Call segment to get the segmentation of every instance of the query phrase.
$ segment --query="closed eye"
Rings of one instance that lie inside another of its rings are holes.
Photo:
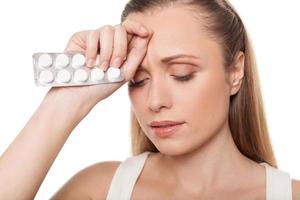
[[[193,78],[194,77],[194,73],[189,74],[184,76],[179,76],[171,75],[175,78],[174,79],[180,82],[187,82]],[[148,80],[146,79],[138,81],[132,81],[132,80],[130,81],[128,86],[132,88],[137,87],[143,87],[141,86],[145,85],[145,80]]]
[[[190,74],[183,76],[174,76],[176,80],[183,82],[185,82],[191,80],[193,77],[194,76],[192,72],[191,74]]]

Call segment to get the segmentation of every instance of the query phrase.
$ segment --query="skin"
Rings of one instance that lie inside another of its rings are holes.
[[[235,68],[229,73],[225,73],[223,63],[222,49],[218,42],[212,40],[202,27],[200,22],[187,9],[177,8],[169,8],[162,11],[154,11],[156,15],[146,14],[131,14],[128,19],[145,23],[148,29],[153,30],[154,34],[149,43],[147,53],[141,65],[146,70],[138,71],[134,77],[135,81],[145,80],[141,87],[132,88],[129,93],[132,104],[132,108],[143,130],[149,139],[153,142],[160,152],[149,158],[149,163],[145,170],[145,174],[148,169],[151,175],[140,181],[141,187],[155,181],[162,180],[162,185],[153,188],[153,191],[160,190],[169,193],[168,188],[177,188],[171,193],[176,197],[188,197],[195,198],[200,197],[228,199],[233,196],[248,197],[251,192],[255,191],[255,198],[264,198],[263,188],[265,180],[264,167],[243,156],[238,150],[232,138],[228,123],[229,97],[238,91],[243,77],[244,57],[241,52],[235,64]],[[158,138],[147,124],[154,120],[168,120],[185,122],[181,128],[172,136],[165,138]],[[188,54],[199,58],[196,59],[186,58],[180,58],[167,63],[160,62],[162,58],[177,54]],[[189,81],[183,83],[174,79],[174,76],[184,76],[194,72],[194,77]],[[149,189],[142,190],[135,190],[141,193]]]
[[[149,13],[137,14],[130,14],[123,24],[114,26],[106,25],[98,29],[75,33],[70,39],[65,51],[85,51],[89,66],[96,62],[97,49],[100,48],[100,67],[106,71],[109,63],[117,67],[124,67],[125,81],[121,83],[82,87],[51,88],[36,111],[16,138],[0,158],[0,199],[33,199],[57,155],[76,126],[89,112],[93,107],[111,94],[129,80],[146,79],[144,87],[131,89],[129,93],[133,109],[144,131],[161,152],[150,154],[134,188],[132,199],[194,199],[265,199],[265,171],[263,167],[240,154],[233,142],[228,126],[227,112],[229,104],[228,98],[239,90],[243,74],[244,55],[240,53],[235,61],[233,70],[228,75],[224,71],[222,65],[221,47],[206,34],[200,23],[193,18],[190,12],[185,9],[173,8],[164,8],[153,15]],[[51,199],[105,199],[113,176],[120,163],[119,161],[97,163],[86,168],[77,173],[56,192]],[[180,120],[186,122],[175,135],[166,139],[158,139],[147,126],[150,121],[163,119]],[[202,58],[197,60],[185,59],[175,60],[170,63],[161,63],[159,59],[180,52],[195,54]],[[185,75],[191,71],[195,72],[192,80],[185,83],[178,82],[172,75]],[[300,183],[293,180],[293,199],[299,199]],[[141,65],[148,71],[141,73],[136,71]],[[143,25],[147,32],[141,32]]]

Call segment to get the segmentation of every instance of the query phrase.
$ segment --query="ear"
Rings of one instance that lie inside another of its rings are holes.
[[[244,69],[245,57],[244,53],[240,51],[237,55],[233,64],[230,71],[230,95],[232,95],[236,94],[239,90],[241,86],[243,77],[244,77]]]

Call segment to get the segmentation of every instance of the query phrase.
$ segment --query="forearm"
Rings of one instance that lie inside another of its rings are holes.
[[[36,111],[13,142],[0,158],[0,199],[33,199],[45,177],[52,164],[72,131],[76,126],[89,111],[91,107],[82,103],[66,102],[52,94],[48,94]]]

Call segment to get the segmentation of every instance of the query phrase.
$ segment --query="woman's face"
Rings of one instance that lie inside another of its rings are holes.
[[[223,65],[223,60],[221,46],[216,42],[209,38],[201,24],[200,20],[195,17],[195,13],[184,8],[165,8],[161,10],[155,9],[155,14],[145,13],[133,13],[128,16],[127,20],[139,21],[154,33],[149,43],[146,56],[144,58],[133,79],[136,82],[140,82],[138,87],[129,88],[129,96],[132,104],[132,108],[143,131],[161,153],[172,155],[176,155],[187,153],[200,147],[206,143],[214,136],[221,131],[226,129],[228,113],[230,92],[230,86],[226,80],[226,76]],[[165,137],[160,137],[154,133],[153,129],[148,125],[153,121],[161,121],[168,120],[179,122],[185,122],[172,135]],[[171,60],[162,61],[165,58],[181,54],[187,55]],[[175,77],[182,77],[187,76],[188,81],[182,81]]]

